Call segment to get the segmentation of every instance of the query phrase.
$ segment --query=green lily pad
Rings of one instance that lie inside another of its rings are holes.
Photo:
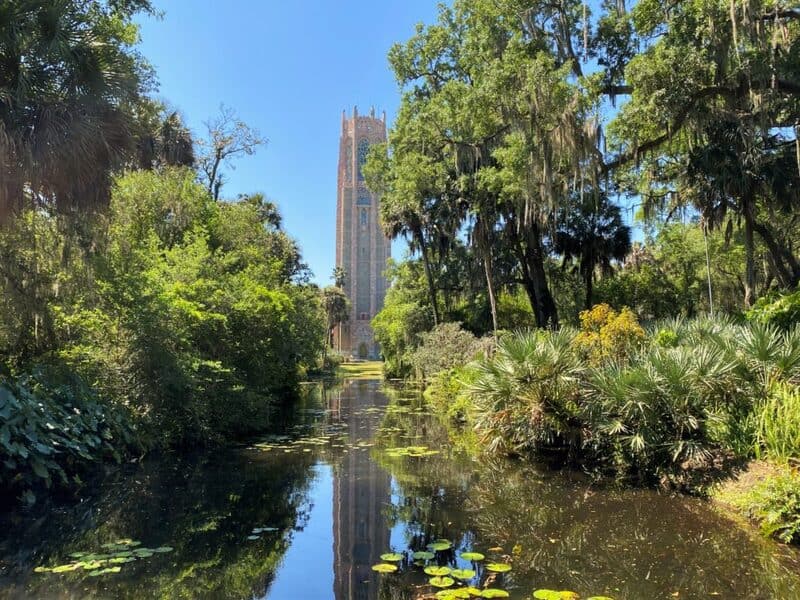
[[[439,576],[439,577],[451,574],[451,568],[444,566],[429,566],[424,569],[425,574],[433,576]]]
[[[436,556],[433,552],[425,551],[417,551],[412,553],[412,558],[415,560],[428,560],[432,559]]]
[[[106,561],[105,560],[99,561],[91,561],[83,563],[75,563],[81,565],[84,570],[91,570],[98,569],[104,565]],[[61,568],[59,567],[53,568],[53,572],[62,572],[55,570]],[[71,569],[63,569],[66,570],[73,570]]]
[[[247,540],[253,541],[256,540],[260,539],[260,536],[258,535],[249,535],[251,536],[247,536]]]
[[[86,556],[87,553],[83,552],[74,552],[69,554],[69,556],[73,558],[81,558],[85,556]]]
[[[433,577],[428,580],[430,584],[436,587],[444,588],[452,586],[456,581],[450,577]]]
[[[380,555],[380,560],[388,562],[398,562],[404,559],[403,554],[397,553],[387,553]]]
[[[466,599],[470,598],[470,595],[466,588],[457,588],[453,589],[444,589],[437,592],[435,596],[438,600],[457,600]]]
[[[476,562],[482,561],[486,558],[484,554],[477,552],[470,551],[466,552],[463,552],[459,555],[462,559],[471,561]]]
[[[437,540],[427,545],[428,548],[436,552],[449,550],[452,546],[452,542],[445,540]]]
[[[93,577],[108,574],[115,573],[119,573],[121,570],[121,568],[117,566],[118,567],[111,567],[93,571],[88,575]]]
[[[167,546],[163,546],[154,549],[154,552],[159,553],[166,553],[170,552],[174,550],[172,547]]]
[[[80,563],[69,563],[71,564],[58,565],[50,570],[54,573],[59,573],[68,572],[76,570],[80,567]],[[101,566],[98,563],[97,567]]]
[[[473,586],[468,586],[470,587],[460,588],[462,589],[466,591],[467,591],[470,596],[479,597],[481,596],[482,590]]]
[[[476,571],[469,569],[455,569],[451,571],[451,574],[454,578],[462,580],[467,580],[471,579],[476,575]]]
[[[49,572],[53,569],[47,567],[39,566],[38,566],[34,568],[34,572],[39,573]]]
[[[510,594],[506,591],[501,589],[493,588],[487,588],[481,591],[481,598],[508,598]]]
[[[384,563],[380,563],[372,566],[372,570],[381,573],[393,573],[397,571],[398,567],[393,564]]]
[[[488,563],[485,568],[489,571],[500,573],[511,571],[512,569],[511,565],[504,563]]]
[[[533,597],[539,600],[577,600],[579,597],[576,592],[564,590],[560,591],[545,589],[540,589],[533,592]]]
[[[132,557],[115,557],[108,560],[109,564],[122,564],[135,561],[136,559],[137,558],[130,556]]]

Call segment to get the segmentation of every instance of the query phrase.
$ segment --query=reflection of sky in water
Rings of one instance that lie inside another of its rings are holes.
[[[603,490],[580,478],[513,461],[473,462],[446,452],[425,459],[382,456],[380,447],[422,443],[446,449],[448,438],[431,417],[411,409],[397,396],[385,421],[382,410],[388,401],[375,382],[353,382],[312,397],[291,416],[328,430],[336,441],[315,442],[316,429],[297,428],[293,420],[278,429],[312,437],[309,444],[287,446],[286,437],[267,452],[236,449],[206,453],[191,459],[164,455],[121,470],[82,503],[57,510],[0,516],[0,598],[121,598],[187,598],[289,600],[376,600],[427,583],[420,569],[403,565],[404,575],[380,576],[369,569],[385,551],[421,550],[434,538],[445,537],[457,543],[457,551],[469,548],[483,552],[500,544],[506,553],[519,544],[513,572],[504,581],[515,600],[529,599],[535,587],[572,588],[586,596],[605,592],[618,600],[652,598],[706,598],[715,593],[725,598],[793,600],[800,597],[800,577],[774,556],[788,551],[758,538],[755,532],[734,526],[699,499],[666,496],[647,490]],[[123,536],[137,539],[150,546],[169,545],[176,549],[162,558],[134,562],[114,577],[102,578],[34,574],[37,564],[60,564],[73,550],[84,550]],[[255,540],[247,539],[253,527],[278,527]],[[445,554],[438,556],[452,566],[471,567],[467,562]],[[368,443],[381,425],[384,429],[379,445]]]
[[[314,482],[309,494],[313,501],[313,506],[308,523],[303,530],[295,533],[292,543],[278,569],[275,578],[265,598],[272,600],[315,599],[331,598],[334,585],[333,558],[333,549],[331,541],[333,522],[331,507],[333,503],[333,481],[332,468],[325,464],[319,464],[314,467]]]

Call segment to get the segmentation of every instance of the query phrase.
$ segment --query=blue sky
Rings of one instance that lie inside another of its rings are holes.
[[[410,38],[416,23],[436,20],[436,0],[381,0],[377,2],[317,0],[294,1],[276,0],[155,0],[164,18],[141,18],[142,53],[155,67],[159,82],[159,97],[181,111],[191,128],[198,134],[204,131],[203,122],[218,112],[220,102],[236,110],[240,118],[257,129],[269,141],[255,156],[240,158],[222,193],[233,198],[237,193],[262,192],[280,206],[287,231],[298,241],[318,283],[328,285],[335,260],[335,216],[338,149],[342,109],[351,112],[354,104],[366,112],[373,104],[377,111],[385,110],[390,124],[399,103],[399,93],[385,55],[392,44]],[[403,252],[395,243],[394,257]]]

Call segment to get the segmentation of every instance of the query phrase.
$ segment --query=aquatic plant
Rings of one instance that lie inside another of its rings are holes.
[[[397,565],[385,563],[380,563],[372,566],[371,569],[379,573],[395,573],[398,569]]]
[[[433,586],[443,588],[449,587],[454,585],[455,581],[453,578],[446,576],[436,576],[429,579],[429,583]]]
[[[476,576],[476,571],[469,569],[453,569],[450,574],[455,578],[461,580],[469,580]]]
[[[482,561],[486,558],[484,555],[478,552],[470,551],[465,551],[460,554],[460,557],[465,560],[470,560],[468,561],[477,562]]]
[[[435,576],[445,576],[451,574],[451,568],[444,566],[429,566],[424,568],[424,572],[428,575]]]
[[[37,573],[53,573],[57,574],[72,572],[80,570],[89,571],[88,575],[96,576],[121,572],[121,564],[149,558],[156,554],[172,552],[173,548],[169,546],[163,546],[155,548],[142,547],[141,542],[129,539],[122,539],[114,542],[105,543],[100,546],[106,550],[102,553],[86,552],[74,552],[69,555],[74,561],[52,567],[37,566],[33,571]]]

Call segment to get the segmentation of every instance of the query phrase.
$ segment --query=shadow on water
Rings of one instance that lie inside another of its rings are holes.
[[[701,500],[661,495],[650,491],[597,489],[581,476],[503,460],[478,462],[452,451],[447,434],[426,412],[416,392],[382,387],[377,382],[360,380],[332,388],[310,385],[296,407],[280,421],[281,431],[244,447],[187,457],[163,456],[118,469],[81,502],[0,516],[0,598],[233,598],[372,600],[433,597],[422,568],[413,565],[411,555],[436,540],[448,540],[453,547],[439,551],[427,564],[476,570],[472,585],[507,588],[513,598],[530,598],[534,588],[573,589],[584,597],[600,593],[615,598],[800,598],[800,582],[792,553],[738,528]],[[93,577],[91,569],[38,573],[33,569],[86,562],[86,557],[69,557],[74,552],[94,552],[107,569],[111,554],[102,545],[126,539],[141,542],[140,548],[171,548],[163,553],[138,552],[130,562],[117,562],[120,571]],[[513,566],[510,573],[495,574],[458,556],[470,548]],[[404,553],[397,574],[380,575],[370,569],[388,551]]]

